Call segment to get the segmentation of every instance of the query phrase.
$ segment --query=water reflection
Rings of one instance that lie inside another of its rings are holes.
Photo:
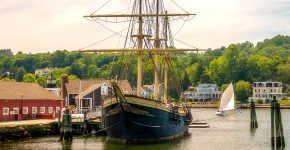
[[[255,129],[251,128],[250,131],[251,135],[250,133],[251,137],[255,136],[256,130],[258,129]]]
[[[286,148],[278,148],[272,147],[272,150],[284,150]]]
[[[147,144],[132,144],[128,145],[122,144],[113,143],[106,141],[105,142],[103,149],[106,150],[143,150],[174,150],[181,149],[179,148],[183,145],[180,143],[188,143],[185,141],[189,141],[191,138],[191,134],[189,134],[182,138],[179,138],[172,140],[160,142]]]
[[[60,141],[60,142],[62,146],[62,150],[71,150],[72,148],[72,142],[62,141]]]
[[[150,150],[235,150],[267,150],[272,149],[271,144],[271,120],[270,109],[257,109],[257,114],[259,126],[256,130],[250,130],[250,110],[240,110],[244,112],[230,116],[220,117],[215,119],[207,120],[207,121],[211,128],[197,129],[199,128],[190,128],[189,131],[190,135],[182,138],[165,142],[150,144],[129,145],[115,144],[107,141],[107,136],[99,136],[93,135],[85,137],[81,137],[75,136],[72,142],[59,142],[59,136],[51,136],[6,142],[1,143],[0,149],[23,149],[28,150],[32,149],[51,150],[58,149],[67,150],[92,150],[90,149],[97,150]],[[286,146],[286,150],[290,144],[290,127],[290,117],[289,119],[290,109],[286,110],[282,110],[283,126],[285,127],[284,134]],[[203,120],[215,117],[216,109],[203,109],[199,112],[197,108],[193,114],[194,120],[198,119]],[[280,148],[279,150],[284,150]]]

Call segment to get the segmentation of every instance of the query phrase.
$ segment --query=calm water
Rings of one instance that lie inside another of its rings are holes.
[[[248,110],[236,110],[232,112],[233,114],[223,117],[215,117],[215,109],[193,109],[192,111],[194,119],[205,120],[206,119],[211,128],[199,129],[189,129],[190,135],[180,139],[156,144],[136,145],[129,145],[113,144],[106,141],[106,137],[102,136],[92,136],[85,138],[74,137],[74,141],[70,144],[58,141],[58,136],[53,136],[10,142],[0,143],[0,149],[76,149],[89,149],[112,150],[116,149],[125,150],[240,150],[270,150],[271,148],[270,135],[271,137],[270,128],[270,109],[261,109],[257,110],[257,115],[259,127],[255,132],[251,132],[249,127],[250,111]],[[286,145],[286,149],[290,149],[290,110],[282,110],[282,115]],[[241,111],[241,113],[237,112]]]

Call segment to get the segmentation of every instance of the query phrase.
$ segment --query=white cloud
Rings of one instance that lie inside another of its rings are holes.
[[[0,19],[5,21],[1,22],[0,34],[0,48],[10,48],[15,52],[19,51],[28,52],[44,52],[59,49],[66,49],[73,50],[81,48],[111,35],[112,33],[96,23],[85,20],[82,16],[93,12],[99,7],[107,1],[95,0],[60,0],[53,2],[45,0],[1,0],[0,11]],[[189,12],[198,14],[197,16],[186,24],[183,29],[176,37],[176,38],[196,47],[203,48],[216,48],[222,46],[226,46],[232,43],[243,42],[247,40],[257,42],[278,34],[290,34],[289,24],[290,24],[290,0],[238,0],[234,1],[230,0],[221,0],[217,1],[207,0],[174,0]],[[115,0],[110,2],[107,6],[100,10],[99,13],[106,13],[118,11],[128,7],[129,0]],[[91,48],[116,48],[118,44],[118,37],[100,44]],[[168,0],[166,3],[170,12],[181,12],[183,11]],[[182,23],[172,22],[173,33],[177,32]],[[110,27],[116,31],[118,31],[123,27],[123,23]],[[179,47],[184,45],[177,44]]]

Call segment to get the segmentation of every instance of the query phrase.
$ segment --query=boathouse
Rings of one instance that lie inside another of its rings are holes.
[[[4,81],[0,81],[0,121],[28,120],[33,119],[51,119],[55,117],[57,112],[62,108],[63,99],[35,83],[11,82]]]
[[[85,111],[90,111],[94,110],[102,105],[102,101],[109,98],[113,96],[113,94],[110,85],[111,80],[69,80],[65,77],[63,77],[61,81],[61,94],[66,101],[64,105],[69,106],[71,110],[76,110],[77,112],[75,113],[82,113]],[[126,94],[133,94],[133,91],[131,86],[128,81],[129,80],[120,80],[119,79],[118,84],[122,91]]]

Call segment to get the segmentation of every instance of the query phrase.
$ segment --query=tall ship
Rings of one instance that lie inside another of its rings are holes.
[[[153,142],[174,139],[187,134],[189,126],[192,120],[192,116],[189,107],[179,102],[174,102],[169,99],[168,85],[169,79],[169,75],[172,75],[170,55],[171,52],[190,51],[198,51],[198,49],[178,49],[174,47],[172,35],[170,28],[170,21],[180,19],[189,18],[195,16],[195,14],[191,14],[185,11],[182,13],[168,13],[164,7],[163,0],[134,0],[131,7],[132,9],[130,14],[98,14],[94,13],[83,17],[96,21],[118,22],[127,21],[129,25],[125,45],[123,49],[112,49],[90,50],[84,52],[126,52],[133,53],[137,58],[137,79],[136,92],[133,94],[127,94],[119,88],[117,79],[111,83],[114,96],[104,101],[103,105],[104,123],[109,141],[121,143],[136,143]],[[143,76],[142,68],[143,68],[144,55],[150,55],[149,59],[153,61],[154,67],[154,92],[152,97],[147,97],[142,94]],[[163,81],[159,80],[162,72]],[[176,85],[178,80],[175,78]],[[162,91],[159,89],[163,86]],[[180,7],[178,4],[175,5]]]

